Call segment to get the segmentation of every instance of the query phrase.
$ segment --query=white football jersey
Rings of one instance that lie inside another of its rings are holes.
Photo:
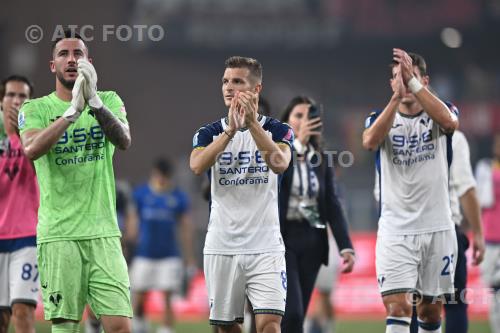
[[[462,215],[460,209],[460,205],[459,198],[470,189],[476,187],[476,183],[474,177],[470,161],[470,155],[469,146],[465,136],[461,131],[455,131],[452,144],[453,150],[453,160],[450,171],[450,198],[451,202],[452,218],[455,224],[460,225],[462,220]]]
[[[451,214],[448,182],[449,178],[449,169],[452,159],[452,136],[444,133],[439,126],[423,111],[416,115],[410,116],[397,112],[392,127],[376,154],[376,166],[379,176],[380,216],[379,220],[378,233],[384,235],[404,235],[426,233],[451,229],[453,225]],[[365,124],[367,128],[373,124],[381,111],[370,113]],[[450,103],[449,108],[454,116],[458,115],[458,110]]]
[[[211,186],[210,215],[204,250],[204,254],[250,254],[272,252],[284,252],[284,245],[280,231],[278,204],[278,191],[280,176],[274,173],[266,164],[249,130],[244,129],[236,133],[209,171]],[[275,143],[291,146],[293,139],[293,132],[289,126],[269,117],[259,116],[259,123]],[[220,135],[227,135],[223,132],[227,126],[227,120],[223,118],[198,130],[193,139],[193,149],[201,149],[207,146]]]

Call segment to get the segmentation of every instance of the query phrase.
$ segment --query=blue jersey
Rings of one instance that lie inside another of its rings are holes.
[[[176,227],[182,214],[186,213],[189,207],[188,197],[184,192],[177,188],[163,193],[156,193],[147,184],[137,188],[134,192],[134,200],[136,204],[139,218],[139,238],[135,254],[138,256],[154,259],[169,257],[177,257],[181,255],[177,244],[176,233]]]

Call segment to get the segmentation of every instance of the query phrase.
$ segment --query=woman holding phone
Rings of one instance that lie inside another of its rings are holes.
[[[335,191],[334,166],[331,158],[326,155],[321,146],[321,131],[322,125],[319,109],[312,99],[304,96],[298,96],[292,99],[284,111],[281,120],[291,126],[295,134],[293,159],[289,168],[283,175],[280,192],[280,216],[281,230],[286,248],[287,296],[285,314],[281,324],[283,333],[302,333],[304,319],[320,266],[328,263],[328,246],[327,225],[331,228],[344,264],[341,272],[348,273],[352,271],[355,259],[353,247],[349,235],[345,217]]]

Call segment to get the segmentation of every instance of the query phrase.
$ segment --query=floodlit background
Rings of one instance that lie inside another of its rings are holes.
[[[177,163],[177,182],[191,194],[196,225],[197,252],[201,268],[201,252],[207,221],[208,206],[201,197],[200,188],[203,177],[194,177],[187,166],[193,134],[202,125],[224,116],[226,112],[221,95],[221,80],[225,59],[233,55],[251,56],[262,62],[264,70],[264,89],[262,94],[271,104],[273,116],[278,117],[287,102],[297,94],[310,95],[324,107],[324,145],[331,150],[352,152],[353,166],[339,169],[339,185],[343,193],[351,229],[360,243],[358,281],[374,284],[371,239],[376,228],[377,212],[372,193],[374,170],[373,155],[362,150],[361,139],[365,116],[373,109],[384,107],[391,94],[389,83],[392,48],[397,47],[422,54],[426,58],[433,88],[442,99],[452,101],[461,111],[461,127],[469,140],[473,165],[482,157],[490,156],[492,135],[500,130],[500,1],[496,0],[357,0],[168,0],[46,1],[2,0],[0,14],[0,78],[14,73],[28,76],[35,84],[35,97],[48,94],[55,89],[55,78],[47,65],[51,57],[51,41],[61,27],[74,25],[77,32],[83,31],[99,77],[99,90],[116,90],[125,102],[133,138],[131,150],[115,154],[116,177],[137,185],[147,179],[152,160],[158,156],[171,156]],[[486,307],[471,305],[477,310],[477,319],[484,319]],[[381,321],[385,316],[375,309],[373,313]],[[352,279],[344,277],[342,283],[353,283]],[[382,304],[375,293],[373,302]],[[33,32],[33,25],[41,29]]]

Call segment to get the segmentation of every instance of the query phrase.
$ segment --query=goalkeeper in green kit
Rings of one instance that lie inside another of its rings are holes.
[[[19,127],[25,152],[34,163],[40,187],[40,197],[39,220],[37,230],[37,252],[45,315],[45,319],[52,321],[52,333],[78,332],[83,311],[87,303],[101,321],[106,333],[131,333],[130,319],[132,315],[127,268],[120,245],[120,233],[117,223],[115,197],[115,185],[112,160],[115,147],[125,150],[131,145],[131,139],[124,106],[119,96],[113,91],[97,91],[97,74],[88,57],[88,49],[80,36],[69,31],[64,31],[64,36],[54,42],[50,67],[56,78],[56,91],[48,95],[25,102],[19,113]]]

